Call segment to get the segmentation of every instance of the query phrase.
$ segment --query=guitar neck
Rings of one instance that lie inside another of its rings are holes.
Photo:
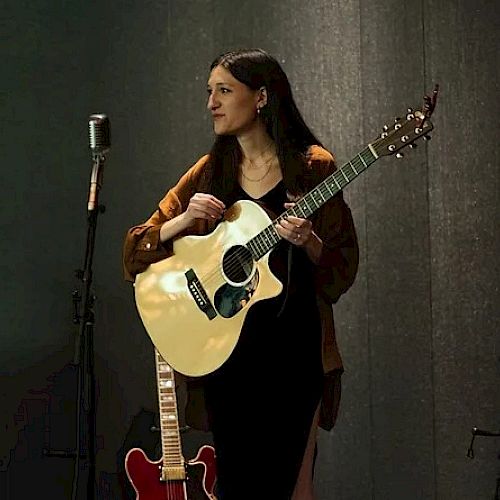
[[[344,165],[326,178],[317,186],[297,201],[293,208],[289,209],[278,217],[269,225],[247,243],[247,247],[256,261],[269,252],[272,248],[278,244],[281,239],[274,226],[287,216],[293,216],[303,218],[308,218],[323,205],[347,186],[352,181],[379,158],[372,146],[368,145],[365,149]]]
[[[163,477],[170,479],[184,479],[184,461],[182,450],[178,418],[177,404],[174,373],[171,367],[165,361],[155,347],[155,356],[159,405],[161,437],[163,468]]]

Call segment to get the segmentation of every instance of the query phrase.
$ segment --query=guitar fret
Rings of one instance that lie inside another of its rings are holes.
[[[278,235],[274,226],[275,225],[271,225],[264,229],[268,233],[270,242],[270,246],[274,245],[275,244],[279,241],[279,235]]]
[[[267,248],[271,248],[272,247],[274,242],[273,241],[272,237],[273,235],[271,231],[269,230],[269,226],[263,230],[262,233],[266,239],[266,246]]]
[[[321,194],[325,202],[329,199],[331,194],[332,194],[328,185],[327,180],[325,180],[320,186],[318,190]]]
[[[344,168],[344,172],[346,173],[348,180],[348,182],[351,182],[356,176],[356,174],[353,168],[351,163],[347,163]]]
[[[315,198],[316,192],[316,190],[314,190],[308,195],[306,195],[306,198],[309,198],[309,201],[314,205],[314,209],[311,210],[311,214],[317,209],[321,206],[320,205]]]
[[[333,191],[333,185],[328,185],[330,184],[325,183],[325,187],[329,195],[333,196],[334,195],[336,191]]]
[[[350,165],[352,170],[353,170],[355,174],[354,178],[355,177],[361,173],[366,167],[364,162],[360,162],[360,159],[358,158],[354,160],[353,160]],[[357,168],[354,167],[356,166]]]
[[[339,191],[340,190],[342,189],[340,184],[338,182],[336,178],[335,177],[335,173],[332,177],[332,178],[336,185]]]
[[[300,210],[300,212],[296,215],[301,215],[303,217],[307,216],[306,215],[302,206],[300,203],[297,203],[294,208],[296,210]]]
[[[306,206],[309,212],[309,214],[308,214],[309,216],[312,212],[312,211],[307,202],[307,197],[304,197],[303,202],[304,200],[304,203]]]
[[[261,243],[261,239],[260,235],[258,235],[255,240],[256,243],[258,248],[259,252],[261,252],[263,248]]]
[[[257,254],[253,240],[253,239],[247,243],[247,247],[251,254],[254,259],[257,257]]]

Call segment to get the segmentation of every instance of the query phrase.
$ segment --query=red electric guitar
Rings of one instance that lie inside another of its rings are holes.
[[[202,446],[193,460],[185,461],[183,457],[178,419],[174,372],[155,348],[155,355],[159,403],[162,458],[154,462],[149,460],[142,449],[136,448],[130,449],[125,458],[125,467],[127,475],[137,494],[136,500],[191,500],[197,498],[216,500],[214,493],[214,487],[216,479],[214,447],[206,445]]]

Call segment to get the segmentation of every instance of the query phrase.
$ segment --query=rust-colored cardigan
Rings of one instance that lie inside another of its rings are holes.
[[[332,428],[336,419],[340,396],[340,376],[343,370],[342,361],[336,341],[332,306],[353,283],[358,267],[358,248],[356,234],[350,210],[340,193],[323,205],[312,217],[314,231],[323,241],[323,249],[315,272],[316,293],[322,328],[322,355],[325,378],[325,385],[320,416],[320,426],[328,430]],[[185,173],[174,188],[170,189],[161,201],[158,208],[146,222],[130,229],[125,238],[123,259],[125,279],[134,281],[135,275],[144,271],[150,264],[171,256],[173,252],[173,240],[160,242],[160,228],[164,222],[177,216],[185,210],[193,194],[199,191],[203,171],[209,158],[207,154]],[[334,160],[329,152],[318,146],[311,146],[307,154],[307,164],[316,183],[323,179],[335,170]],[[215,224],[201,219],[180,237],[189,234],[206,234],[214,230]],[[196,391],[202,389],[195,379],[188,382],[188,391],[194,395]],[[200,412],[200,406],[194,402],[195,411]],[[199,420],[199,415],[193,415],[192,421]],[[186,414],[189,420],[189,410]]]

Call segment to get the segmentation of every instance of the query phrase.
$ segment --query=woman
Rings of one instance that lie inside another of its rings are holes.
[[[279,500],[308,500],[313,498],[313,473],[317,426],[331,430],[335,419],[340,395],[341,358],[336,345],[331,305],[353,284],[358,264],[358,247],[350,210],[339,193],[315,212],[310,220],[291,216],[277,224],[276,229],[282,239],[270,256],[270,267],[283,284],[283,291],[278,297],[253,304],[247,315],[237,345],[229,358],[219,369],[197,381],[202,384],[217,456],[218,496],[220,500],[253,498]],[[211,65],[208,83],[208,109],[212,116],[216,138],[210,153],[199,160],[166,195],[148,221],[128,231],[124,248],[125,277],[131,281],[151,263],[173,255],[173,239],[188,234],[205,234],[213,230],[226,208],[239,199],[256,201],[271,214],[278,215],[335,170],[334,160],[308,128],[295,105],[288,79],[276,60],[261,50],[244,50],[221,55]]]

